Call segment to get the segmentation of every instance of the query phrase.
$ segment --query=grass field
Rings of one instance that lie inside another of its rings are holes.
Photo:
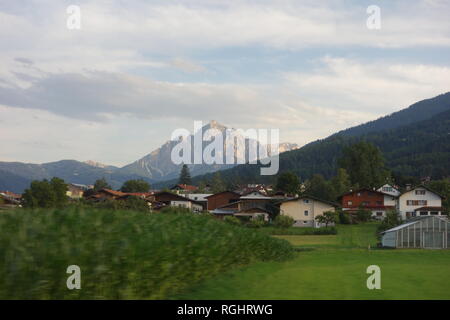
[[[286,239],[299,249],[295,259],[285,262],[275,262],[259,263],[223,274],[205,282],[173,298],[194,299],[450,299],[450,250],[417,250],[407,249],[401,250],[373,249],[377,243],[375,235],[376,224],[364,224],[362,225],[338,226],[338,235],[296,236],[278,236],[276,237]],[[366,268],[373,264],[381,267],[381,290],[369,290],[366,286],[367,277]],[[372,249],[368,250],[369,244]]]

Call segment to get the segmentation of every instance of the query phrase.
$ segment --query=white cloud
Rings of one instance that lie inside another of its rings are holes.
[[[297,87],[311,103],[325,105],[330,108],[337,109],[344,107],[353,110],[362,110],[371,111],[378,114],[388,113],[405,107],[417,101],[435,96],[450,90],[450,67],[444,67],[431,65],[401,64],[389,64],[381,62],[367,63],[342,58],[326,57],[320,60],[321,64],[315,71],[303,73],[289,73],[285,74],[286,79],[291,83],[293,91]]]
[[[382,57],[362,60],[338,58],[333,49],[346,50],[376,48],[388,53],[389,48],[403,48],[406,55],[410,49],[450,48],[450,22],[447,16],[449,4],[440,0],[386,2],[382,5],[382,27],[380,31],[367,30],[366,25],[367,14],[364,5],[349,6],[347,1],[330,1],[324,4],[316,1],[254,1],[250,0],[208,1],[127,1],[126,7],[121,1],[80,1],[82,16],[82,29],[77,31],[66,29],[66,4],[62,2],[29,1],[27,6],[13,2],[0,6],[0,105],[1,136],[8,137],[8,146],[0,150],[2,159],[28,159],[32,161],[46,161],[70,157],[82,160],[92,159],[115,164],[125,164],[150,151],[169,138],[171,130],[180,125],[189,127],[192,121],[215,119],[228,125],[245,128],[281,128],[281,140],[303,144],[345,128],[403,108],[416,101],[448,91],[449,67],[424,64],[420,62],[403,64],[382,62]],[[220,80],[226,71],[232,73],[226,54],[208,53],[237,47],[245,49],[256,55],[261,49],[282,54],[299,54],[306,49],[330,50],[330,56],[317,60],[315,69],[294,69],[280,78],[280,70],[270,71],[267,82],[248,74],[245,81]],[[181,80],[167,80],[166,74],[178,73]],[[96,144],[91,144],[91,136],[96,136]],[[216,62],[207,64],[203,59]],[[207,77],[215,75],[214,81]]]

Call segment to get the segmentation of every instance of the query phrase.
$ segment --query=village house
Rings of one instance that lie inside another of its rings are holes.
[[[74,199],[78,199],[82,198],[84,193],[88,188],[88,187],[84,185],[68,183],[67,188],[66,194],[69,198]]]
[[[396,209],[396,197],[385,193],[365,188],[357,190],[348,192],[340,196],[339,198],[341,201],[342,209],[348,213],[355,213],[361,208],[371,211],[373,217],[377,219],[381,219],[386,216],[387,211]]]
[[[216,209],[217,208],[224,206],[232,202],[234,202],[238,201],[241,195],[239,193],[232,191],[224,191],[205,197],[207,200],[207,209],[208,211],[212,211]]]
[[[115,200],[128,194],[125,193],[120,191],[118,191],[104,188],[98,191],[93,194],[86,197],[86,199],[91,200],[97,201],[108,200]]]
[[[261,217],[268,222],[271,212],[268,208],[268,203],[273,199],[259,191],[251,191],[242,195],[235,192],[225,191],[208,197],[208,208],[210,212],[216,215],[217,217],[222,218],[227,215],[232,215],[241,218],[247,217],[250,219]]]
[[[166,206],[185,208],[190,210],[194,212],[199,212],[203,211],[203,204],[198,201],[192,200],[184,196],[165,191],[162,191],[154,194],[155,200],[157,202],[162,203]]]
[[[309,196],[302,196],[298,197],[284,200],[279,203],[280,209],[280,215],[288,216],[294,219],[294,227],[315,227],[317,228],[325,225],[320,223],[316,220],[316,217],[324,214],[324,212],[330,211],[334,212],[338,204],[331,202],[319,199],[315,197]]]
[[[176,185],[170,188],[170,190],[178,194],[187,194],[195,192],[198,190],[198,187],[192,185],[182,184],[176,184]]]
[[[414,188],[410,188],[400,195],[398,199],[398,210],[403,220],[418,216],[427,216],[434,215],[441,216],[444,212],[444,208],[442,208],[442,200],[444,197],[434,191],[430,189],[424,185],[420,185]]]
[[[248,218],[249,220],[256,219],[262,217],[264,221],[268,221],[270,216],[270,211],[266,209],[261,205],[257,206],[253,206],[249,203],[244,200],[238,200],[240,201],[233,202],[218,208],[217,208],[211,212],[220,219],[224,218],[226,216],[234,216],[238,218]]]
[[[188,193],[190,194],[185,194],[184,196],[190,199],[198,202],[202,204],[203,210],[207,210],[207,205],[208,201],[207,197],[211,196],[213,194],[209,193]]]
[[[22,206],[21,205],[22,195],[18,194],[8,191],[0,191],[0,209],[8,209],[18,207]]]

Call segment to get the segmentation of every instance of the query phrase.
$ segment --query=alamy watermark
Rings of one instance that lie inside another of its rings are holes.
[[[367,267],[366,272],[367,274],[371,274],[368,278],[366,282],[367,288],[370,290],[377,289],[381,289],[381,270],[379,266],[375,265],[371,265]]]
[[[375,5],[371,5],[367,7],[366,11],[369,16],[366,21],[366,25],[368,29],[373,30],[377,30],[381,29],[381,10],[379,6]]]
[[[171,159],[174,164],[207,164],[211,165],[216,164],[245,164],[243,163],[269,165],[266,167],[261,167],[260,171],[261,175],[274,175],[278,173],[279,167],[279,129],[226,129],[222,131],[216,128],[210,128],[203,132],[203,125],[202,121],[194,121],[194,129],[193,134],[187,129],[181,128],[174,130],[171,137],[171,141],[178,141],[178,144],[173,147],[171,154]]]
[[[81,9],[79,6],[75,5],[71,5],[67,7],[66,12],[69,15],[67,19],[66,25],[69,30],[72,30],[81,29]]]
[[[79,266],[77,265],[71,265],[67,267],[66,273],[71,275],[67,278],[66,285],[69,290],[77,289],[81,289],[81,270]]]

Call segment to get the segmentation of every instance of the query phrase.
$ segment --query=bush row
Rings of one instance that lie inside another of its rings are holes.
[[[72,208],[66,209],[17,210],[0,214],[0,295],[0,299],[162,299],[181,291],[203,279],[237,266],[245,265],[255,261],[284,260],[293,256],[293,248],[287,241],[273,238],[255,230],[231,225],[203,215],[185,214],[156,214],[128,211],[119,211],[95,209]],[[66,284],[68,275],[66,271],[69,265],[78,265],[81,269],[81,290],[68,290]]]

